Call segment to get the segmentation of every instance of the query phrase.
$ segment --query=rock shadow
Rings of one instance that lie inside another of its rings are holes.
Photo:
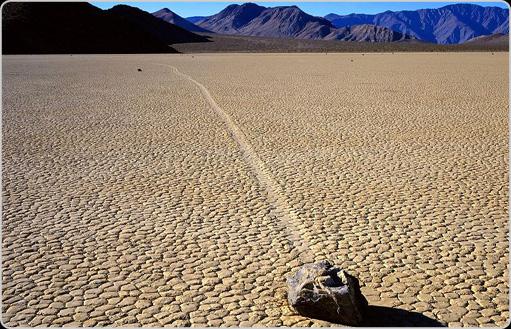
[[[419,313],[400,309],[380,306],[375,306],[369,305],[366,312],[364,321],[359,325],[365,327],[444,327],[446,326],[436,320]]]

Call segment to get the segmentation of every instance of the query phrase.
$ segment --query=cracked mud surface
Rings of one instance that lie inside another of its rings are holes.
[[[508,53],[439,54],[283,54],[265,55],[3,56],[3,172],[2,321],[9,326],[187,326],[303,326],[332,324],[295,315],[286,305],[285,276],[311,256],[317,260],[328,258],[360,279],[363,292],[371,304],[417,313],[450,326],[504,326],[508,320]],[[402,317],[401,325],[424,325],[418,317]],[[205,88],[221,112],[215,110],[199,85]]]

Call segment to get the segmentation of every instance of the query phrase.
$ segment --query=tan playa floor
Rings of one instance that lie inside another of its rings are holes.
[[[3,56],[3,172],[2,321],[9,326],[63,325],[208,326],[333,325],[295,315],[286,304],[285,276],[305,260],[328,258],[359,278],[370,304],[382,307],[369,325],[402,325],[503,326],[508,320],[508,53],[404,54],[286,54]]]

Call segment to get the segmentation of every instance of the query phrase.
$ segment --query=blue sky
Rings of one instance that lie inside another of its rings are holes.
[[[457,2],[266,2],[250,1],[266,7],[296,5],[309,14],[317,16],[323,16],[330,13],[343,14],[358,13],[373,14],[389,10],[393,11],[406,10],[413,10],[427,8],[436,8],[455,3]],[[165,7],[170,9],[182,17],[199,16],[207,16],[215,14],[223,9],[228,5],[234,3],[241,4],[249,1],[235,2],[128,2],[119,1],[121,2],[89,2],[98,7],[104,9],[110,8],[117,4],[125,4],[137,7],[148,12],[153,12]],[[477,4],[484,6],[495,6],[507,8],[506,4],[503,2],[462,2]]]

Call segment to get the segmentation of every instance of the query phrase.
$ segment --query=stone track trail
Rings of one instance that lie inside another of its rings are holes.
[[[232,119],[215,101],[208,89],[202,84],[188,75],[178,70],[175,66],[159,63],[154,64],[171,68],[176,74],[190,81],[196,85],[208,103],[214,111],[224,123],[230,134],[238,145],[246,162],[252,169],[258,181],[264,188],[269,202],[274,206],[273,213],[281,223],[280,227],[287,232],[291,243],[298,252],[301,260],[305,263],[314,261],[315,255],[309,244],[305,239],[307,232],[300,228],[300,221],[296,213],[288,204],[286,197],[266,166],[252,146],[241,129],[236,124]]]

